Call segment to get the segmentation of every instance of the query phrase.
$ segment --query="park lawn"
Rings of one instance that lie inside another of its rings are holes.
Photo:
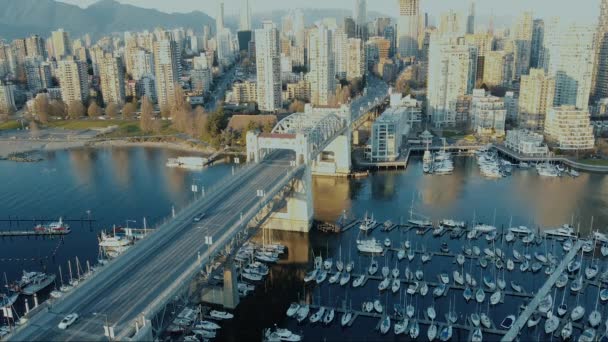
[[[608,166],[608,160],[600,159],[584,159],[578,161],[579,163],[584,164],[596,166]]]
[[[0,130],[12,130],[21,128],[21,127],[20,123],[16,120],[9,120],[9,121],[2,123],[0,123]]]

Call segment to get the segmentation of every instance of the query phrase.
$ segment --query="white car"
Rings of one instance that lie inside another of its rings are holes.
[[[79,315],[76,313],[72,313],[63,318],[63,320],[58,324],[58,328],[64,330],[68,328],[70,326],[78,319]]]

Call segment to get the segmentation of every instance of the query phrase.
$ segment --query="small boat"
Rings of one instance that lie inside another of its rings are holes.
[[[367,277],[363,274],[362,274],[353,281],[352,286],[355,288],[359,287],[365,282],[366,278]]]
[[[483,279],[483,281],[485,285],[490,291],[494,291],[496,289],[496,285],[492,278],[488,276],[484,276]]]
[[[387,237],[384,241],[384,246],[387,247],[387,248],[391,246],[391,242],[390,238]]]
[[[464,285],[464,278],[462,274],[460,274],[456,269],[453,273],[454,282],[459,285]]]
[[[463,295],[466,301],[469,302],[472,298],[473,294],[471,288],[467,286],[463,292]]]
[[[326,325],[330,325],[333,320],[335,316],[335,312],[334,309],[328,309],[325,314],[323,318],[323,323]]]
[[[465,263],[466,260],[464,255],[462,254],[458,254],[456,258],[457,264],[461,266]]]
[[[473,326],[475,327],[479,327],[480,325],[480,318],[479,314],[475,313],[472,313],[470,317],[470,320]]]
[[[325,314],[326,309],[324,308],[326,307],[320,307],[319,310],[312,315],[310,317],[309,321],[314,324],[322,320]]]
[[[440,297],[444,295],[446,293],[447,289],[446,285],[444,284],[440,284],[440,285],[436,287],[433,291],[433,296],[436,297]]]
[[[429,289],[427,283],[425,282],[421,282],[420,284],[419,291],[420,295],[424,297],[428,292]]]
[[[428,318],[432,321],[434,321],[436,318],[436,312],[434,307],[432,306],[431,306],[427,308],[427,313],[426,311]]]
[[[231,319],[235,316],[232,314],[227,312],[214,310],[211,310],[209,314],[211,318],[222,320],[226,320]]]
[[[492,328],[492,322],[490,318],[486,314],[482,312],[480,315],[480,317],[481,325],[488,329]]]
[[[406,291],[407,294],[414,295],[418,290],[419,286],[419,282],[417,281],[413,282],[415,283],[410,284],[407,290]]]
[[[547,313],[551,310],[553,303],[553,299],[551,294],[548,294],[546,297],[541,300],[538,306],[538,310],[542,313]]]
[[[505,317],[501,323],[500,326],[501,328],[506,330],[510,329],[515,321],[516,317],[514,315],[510,315],[506,317]]]
[[[499,290],[498,290],[491,295],[490,300],[490,304],[493,305],[497,305],[500,301],[502,297],[502,292]]]
[[[558,306],[557,311],[559,317],[563,317],[568,311],[568,307],[566,303],[564,302],[563,302]]]
[[[570,319],[575,322],[582,318],[584,316],[585,310],[583,306],[578,305],[572,310]]]
[[[514,262],[510,259],[508,259],[507,262],[507,269],[508,271],[512,271],[513,270],[515,266]]]
[[[374,310],[378,313],[382,313],[383,311],[383,307],[380,301],[379,300],[375,300],[373,303]]]
[[[597,264],[587,267],[585,270],[585,275],[588,280],[590,280],[594,278],[599,272],[599,268]]]
[[[449,341],[452,337],[453,332],[453,328],[451,324],[446,325],[441,331],[440,336],[440,340],[446,342],[444,341]]]
[[[391,325],[390,317],[389,315],[385,315],[381,320],[380,326],[380,330],[381,334],[385,335],[390,329]]]
[[[320,270],[322,271],[318,272],[316,279],[316,283],[319,284],[323,283],[327,277],[327,271],[325,270]]]
[[[532,263],[531,269],[533,273],[537,273],[541,268],[542,270],[542,264],[539,263],[539,262],[536,262]]]
[[[532,328],[538,325],[540,322],[542,318],[542,317],[538,312],[534,312],[530,317],[527,322],[527,326],[528,328]]]
[[[297,303],[292,303],[289,308],[288,308],[286,313],[287,315],[287,317],[292,317],[297,313],[300,308],[300,305]]]
[[[368,272],[370,275],[374,275],[377,273],[378,269],[378,263],[377,261],[372,259],[369,267],[368,268]]]
[[[427,331],[427,337],[429,341],[433,341],[436,339],[438,330],[437,326],[432,322]]]
[[[315,269],[307,273],[304,278],[304,282],[308,283],[309,282],[316,279],[318,271],[319,270],[315,268]]]
[[[344,286],[350,281],[351,275],[349,272],[346,272],[342,274],[340,280],[340,285],[343,286]]]
[[[479,328],[475,328],[471,337],[471,341],[474,342],[482,342],[483,340],[483,334],[481,329]]]
[[[521,285],[520,285],[513,281],[510,282],[510,283],[513,290],[518,293],[522,293],[523,291]]]
[[[306,319],[309,313],[310,308],[309,305],[305,304],[306,305],[301,305],[298,311],[297,310],[296,318],[298,322],[299,323],[300,323]]]
[[[449,275],[446,273],[441,273],[439,277],[441,282],[444,284],[448,284],[449,282]]]
[[[572,283],[570,288],[572,292],[578,292],[582,289],[583,283],[583,281],[582,276],[580,277],[575,279]]]
[[[341,276],[341,272],[339,271],[338,271],[329,278],[329,282],[330,284],[334,284],[338,282]]]
[[[415,340],[419,335],[420,331],[419,323],[415,320],[414,320],[410,322],[409,335],[411,336],[409,337]]]
[[[476,292],[475,296],[476,300],[478,303],[482,303],[485,299],[485,293],[483,289],[481,288],[479,288]]]
[[[377,222],[374,218],[372,213],[371,217],[368,217],[368,214],[366,213],[364,218],[359,227],[361,231],[366,232],[367,232],[375,228]]]
[[[394,278],[396,279],[393,279],[391,287],[391,291],[394,293],[398,292],[400,288],[400,280],[398,278]]]
[[[544,329],[546,334],[551,334],[556,331],[559,325],[559,321],[558,317],[552,314],[549,314],[545,323]]]
[[[556,282],[556,287],[558,288],[562,288],[566,286],[568,281],[568,277],[565,273],[561,273]]]
[[[573,325],[571,321],[568,321],[563,327],[561,331],[561,334],[562,340],[566,341],[570,339],[572,335],[573,331]]]
[[[353,313],[349,310],[348,310],[346,311],[345,311],[341,318],[341,326],[343,327],[347,326],[350,321],[351,321]]]
[[[602,316],[600,312],[596,309],[597,310],[592,311],[588,318],[589,324],[591,327],[596,328],[601,322]]]
[[[505,235],[505,241],[509,243],[514,241],[515,237],[514,233],[510,231]]]
[[[596,334],[596,330],[592,328],[586,328],[579,337],[579,342],[591,342],[595,341]]]
[[[396,322],[394,326],[394,333],[395,335],[399,335],[404,334],[407,328],[408,328],[409,322],[408,318],[403,318],[403,320]]]
[[[379,291],[383,291],[387,289],[390,285],[390,280],[387,276],[387,278],[385,278],[379,283],[378,288]]]

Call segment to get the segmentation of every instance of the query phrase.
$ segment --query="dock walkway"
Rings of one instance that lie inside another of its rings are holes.
[[[15,237],[36,236],[61,236],[66,235],[70,233],[70,231],[42,231],[29,230],[25,231],[0,231],[0,237]]]
[[[503,336],[502,341],[514,341],[519,334],[521,329],[525,326],[529,318],[537,309],[540,303],[552,289],[560,275],[564,272],[567,266],[577,255],[584,243],[584,240],[578,240],[575,245],[564,258],[557,268],[547,280],[537,293],[536,295],[527,306],[525,310],[521,313],[507,334]]]

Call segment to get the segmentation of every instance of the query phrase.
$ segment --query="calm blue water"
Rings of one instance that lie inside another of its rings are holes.
[[[72,222],[73,233],[63,239],[0,239],[0,272],[6,272],[9,280],[15,280],[23,269],[56,271],[61,264],[66,278],[67,260],[94,261],[97,257],[97,235],[102,230],[134,220],[128,225],[140,227],[145,216],[150,227],[170,215],[172,205],[178,210],[192,199],[190,188],[193,181],[207,188],[231,173],[231,164],[220,164],[198,172],[165,168],[167,158],[187,154],[161,149],[135,148],[86,149],[48,153],[42,162],[29,164],[0,161],[0,218],[86,218],[88,210],[96,221],[91,225]],[[375,173],[364,179],[315,178],[313,182],[315,219],[332,222],[344,211],[357,218],[371,212],[381,222],[387,219],[398,222],[407,220],[412,203],[415,212],[433,219],[452,218],[468,221],[477,220],[500,226],[524,224],[533,227],[549,227],[571,222],[580,225],[582,234],[588,234],[593,220],[593,228],[606,232],[608,221],[608,176],[584,173],[578,178],[541,179],[533,170],[515,170],[513,176],[498,181],[481,178],[473,159],[460,158],[455,160],[456,172],[449,176],[424,176],[418,161],[414,160],[405,171]],[[340,251],[343,259],[355,260],[357,271],[367,269],[369,258],[359,256],[354,248],[358,228],[341,235],[326,235],[313,231],[309,234],[272,232],[265,237],[287,244],[290,249],[287,258],[271,269],[271,274],[252,296],[244,299],[235,313],[235,319],[225,324],[219,337],[224,340],[261,339],[263,329],[277,324],[303,333],[307,339],[348,340],[395,339],[391,332],[383,338],[374,329],[376,319],[358,319],[353,327],[344,330],[339,327],[339,314],[331,327],[298,325],[284,316],[290,302],[303,298],[325,305],[340,306],[345,302],[358,310],[363,300],[380,299],[390,307],[401,299],[399,293],[379,296],[376,281],[369,281],[364,289],[341,288],[334,285],[304,286],[302,279],[311,266],[313,254],[338,258]],[[419,248],[424,245],[431,250],[438,250],[441,241],[429,237],[421,238],[396,230],[389,234],[375,231],[374,236],[383,239],[389,235],[394,245],[408,237]],[[453,303],[463,317],[476,310],[487,310],[472,303],[465,305],[461,291],[454,291],[434,304],[445,310]],[[426,281],[436,281],[438,272],[453,270],[453,259],[434,257],[431,263],[424,266]],[[508,313],[514,313],[524,299],[516,299],[489,310],[496,326]],[[532,290],[541,286],[545,275],[515,274],[506,275]],[[415,301],[420,312],[432,303],[430,294]],[[598,288],[592,288],[577,300],[594,302]],[[470,268],[479,281],[485,272],[495,275],[495,271],[483,270],[475,264]],[[459,249],[463,242],[443,236],[453,252]],[[394,267],[394,256],[390,255],[379,262]],[[16,228],[16,223],[0,222],[0,229]],[[559,255],[561,246],[548,244],[546,248]],[[34,223],[20,222],[19,229],[30,229]],[[577,301],[576,297],[567,295],[571,309]],[[422,267],[418,255],[410,268]],[[405,260],[399,263],[402,275],[407,264]],[[455,339],[466,340],[468,336],[455,334]],[[426,327],[421,327],[421,336],[426,336]],[[535,339],[539,330],[528,333]],[[447,311],[438,310],[441,318]],[[563,298],[559,290],[555,297]],[[603,269],[606,260],[600,260]]]

